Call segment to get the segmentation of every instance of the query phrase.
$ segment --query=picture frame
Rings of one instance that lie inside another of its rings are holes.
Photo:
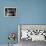
[[[4,7],[4,16],[8,17],[9,16],[17,16],[17,8],[15,7]]]
[[[19,24],[18,27],[18,35],[19,41],[18,39],[19,42],[24,39],[25,39],[24,35],[20,32],[24,30],[25,31],[29,30],[27,31],[29,32],[27,32],[29,36],[31,35],[30,39],[29,37],[26,38],[27,41],[29,39],[30,40],[31,38],[31,41],[46,41],[46,24]],[[33,32],[32,34],[29,33]],[[22,37],[22,39],[20,38]],[[31,31],[32,32],[30,32],[30,31]],[[24,36],[22,36],[22,35],[23,35]],[[37,37],[36,38],[36,36],[37,36]]]

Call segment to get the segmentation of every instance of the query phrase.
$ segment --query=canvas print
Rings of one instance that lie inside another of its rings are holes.
[[[16,8],[14,8],[10,7],[12,8],[5,8],[5,16],[16,16]]]

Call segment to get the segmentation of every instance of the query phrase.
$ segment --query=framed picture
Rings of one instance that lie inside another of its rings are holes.
[[[18,35],[19,33],[18,37],[20,40],[19,41],[23,40],[27,40],[36,41],[46,41],[46,25],[40,24],[42,25],[34,24],[36,25],[30,24],[23,24],[21,25],[22,24],[18,25]]]
[[[16,7],[6,7],[4,8],[5,12],[5,16],[16,16]]]

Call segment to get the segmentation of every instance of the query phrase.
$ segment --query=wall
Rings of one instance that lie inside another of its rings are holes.
[[[17,31],[18,33],[17,29],[17,25],[19,22],[19,15],[18,14],[20,13],[17,13],[17,16],[13,17],[12,16],[10,17],[6,17],[4,14],[4,8],[7,7],[16,7],[18,11],[19,12],[18,8],[19,10],[18,5],[19,4],[15,2],[18,2],[14,0],[15,1],[11,0],[0,0],[0,44],[7,44],[9,42],[8,38],[8,34],[11,32],[16,32],[16,36],[18,34]],[[18,43],[17,39],[19,38],[17,38],[15,42]]]
[[[21,20],[20,18],[21,22],[19,23],[24,24],[46,24],[46,0],[25,0],[21,1],[21,5],[20,3],[21,7],[20,5],[21,9]]]
[[[9,32],[18,32],[17,29],[17,24],[46,24],[46,0],[0,0],[0,44],[3,44],[1,43],[5,44],[9,43],[8,42],[7,35],[8,37]],[[13,17],[5,17],[4,14],[4,7],[16,7],[17,9],[17,16]],[[16,41],[17,43],[17,40]]]

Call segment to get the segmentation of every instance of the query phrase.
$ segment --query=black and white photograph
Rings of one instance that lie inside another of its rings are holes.
[[[46,44],[46,25],[37,25],[25,24],[22,24],[18,25],[18,30],[19,36],[18,34],[20,45],[21,46],[27,46],[25,45],[30,46],[32,45],[33,46],[35,45],[33,44],[38,45],[40,46],[41,45],[43,45],[44,41]],[[41,43],[42,44],[40,44],[40,43]]]
[[[5,8],[5,16],[16,16],[16,8],[11,8],[13,7],[9,8],[11,7],[7,8]]]

